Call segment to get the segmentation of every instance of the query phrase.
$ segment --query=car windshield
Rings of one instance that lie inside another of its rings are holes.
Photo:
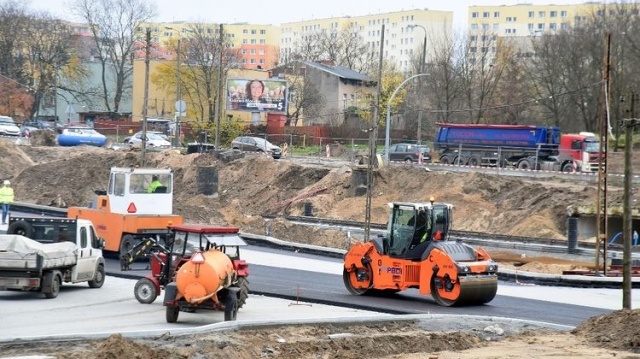
[[[69,132],[73,132],[85,134],[96,135],[100,133],[95,130],[90,128],[68,128]]]
[[[9,118],[0,118],[0,123],[6,124],[15,125],[15,123],[13,119]]]
[[[274,145],[264,139],[260,138],[254,138],[257,146],[260,148],[266,148],[275,147]]]

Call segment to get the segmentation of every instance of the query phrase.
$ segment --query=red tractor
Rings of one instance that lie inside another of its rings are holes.
[[[245,242],[238,234],[238,228],[201,225],[179,224],[170,227],[166,247],[159,245],[154,238],[147,239],[134,248],[126,255],[121,257],[121,266],[123,270],[129,269],[129,265],[137,259],[143,256],[150,256],[150,264],[151,274],[139,279],[134,288],[134,295],[139,302],[145,304],[153,303],[162,290],[177,279],[179,271],[187,273],[194,263],[198,267],[198,274],[188,279],[190,288],[200,288],[216,282],[225,281],[215,288],[217,292],[221,290],[233,294],[235,304],[231,306],[228,320],[225,309],[225,321],[234,319],[237,312],[245,303],[249,293],[248,270],[248,264],[240,258],[240,246],[246,246]],[[194,311],[194,307],[186,311]],[[222,305],[217,309],[224,309]]]

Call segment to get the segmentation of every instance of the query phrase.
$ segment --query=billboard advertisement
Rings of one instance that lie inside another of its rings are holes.
[[[287,112],[287,84],[286,80],[276,79],[245,79],[231,78],[227,80],[226,89],[227,96],[226,105],[226,110],[236,110],[254,112]]]

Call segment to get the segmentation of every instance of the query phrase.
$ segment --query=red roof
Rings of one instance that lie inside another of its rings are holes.
[[[238,233],[240,228],[230,227],[224,227],[208,225],[188,224],[172,225],[170,228],[176,231],[182,231],[194,233],[211,234],[223,234]]]

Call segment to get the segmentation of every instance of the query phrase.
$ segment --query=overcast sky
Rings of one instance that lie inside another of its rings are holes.
[[[223,0],[151,0],[157,5],[158,15],[154,21],[163,22],[178,21],[223,23],[246,22],[256,24],[269,24],[278,25],[282,23],[338,16],[358,16],[386,12],[424,8],[433,10],[454,11],[454,23],[458,27],[466,23],[467,9],[469,5],[511,5],[521,3],[527,3],[539,5],[554,4],[573,4],[586,2],[586,0],[529,0],[525,1],[507,0],[453,0],[447,1],[437,0],[278,0],[274,1],[250,0],[227,1]],[[75,20],[67,9],[68,0],[28,0],[30,9],[46,10],[59,17],[69,20]]]

